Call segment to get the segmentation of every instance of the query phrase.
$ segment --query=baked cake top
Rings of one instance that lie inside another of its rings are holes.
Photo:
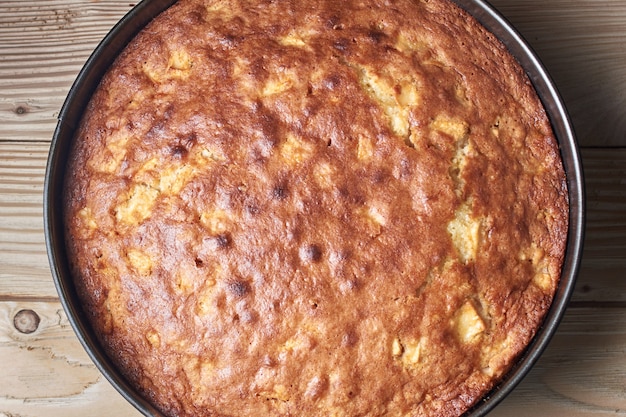
[[[352,416],[459,416],[493,387],[532,338],[550,304],[559,279],[567,231],[567,191],[558,149],[544,110],[522,69],[493,36],[455,5],[442,0],[242,1],[181,0],[147,26],[116,60],[92,98],[77,136],[69,168],[65,199],[68,246],[76,283],[94,328],[106,349],[132,384],[167,414],[197,416]]]

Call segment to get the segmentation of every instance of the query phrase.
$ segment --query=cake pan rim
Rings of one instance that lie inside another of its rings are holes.
[[[559,285],[553,300],[541,326],[514,365],[495,387],[463,416],[474,417],[484,416],[495,408],[525,378],[544,352],[561,322],[575,286],[583,250],[585,227],[585,191],[582,162],[573,125],[563,99],[549,73],[529,43],[517,29],[495,8],[486,0],[450,0],[471,15],[498,39],[516,59],[525,71],[545,109],[556,137],[567,181],[569,209],[567,241]]]
[[[124,399],[145,416],[163,416],[158,409],[131,386],[106,354],[86,320],[84,312],[73,285],[66,254],[64,229],[63,224],[62,193],[65,176],[65,163],[77,128],[87,103],[109,67],[126,46],[150,21],[178,0],[142,0],[128,11],[110,30],[98,44],[88,58],[75,79],[64,101],[58,116],[47,160],[44,179],[43,206],[44,230],[46,249],[53,280],[61,304],[73,330],[86,353],[99,371]]]
[[[177,0],[143,0],[129,11],[111,30],[95,49],[79,73],[63,104],[52,140],[46,168],[44,183],[44,227],[46,247],[54,283],[62,305],[74,331],[90,358],[103,375],[125,399],[146,416],[157,416],[162,415],[149,401],[132,388],[104,353],[102,348],[88,324],[74,289],[66,256],[62,216],[61,193],[64,180],[64,163],[85,106],[106,71],[126,45],[149,22]],[[475,18],[502,42],[523,67],[547,112],[558,142],[567,178],[570,210],[567,247],[559,287],[543,324],[512,369],[499,383],[463,416],[481,417],[493,410],[516,387],[532,368],[546,348],[561,320],[573,291],[580,263],[584,234],[584,186],[581,160],[573,128],[563,101],[552,79],[531,47],[516,30],[493,6],[482,0],[451,0]]]

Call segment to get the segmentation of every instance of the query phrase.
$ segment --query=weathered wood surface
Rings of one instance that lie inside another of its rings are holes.
[[[513,23],[539,55],[563,96],[570,111],[582,146],[626,146],[626,59],[626,2],[619,0],[492,0],[493,5]],[[9,0],[0,3],[0,138],[11,140],[49,140],[56,116],[66,94],[80,68],[101,39],[110,29],[134,4],[123,1],[60,0],[32,1]]]
[[[105,380],[82,349],[62,309],[51,278],[44,243],[42,212],[43,179],[47,154],[59,109],[81,66],[104,35],[134,4],[122,1],[68,0],[24,1],[13,0],[0,2],[0,364],[0,416],[136,416],[140,415]],[[584,254],[579,278],[570,306],[551,344],[532,371],[507,399],[494,410],[493,416],[626,416],[626,112],[626,2],[619,0],[493,0],[493,4],[520,30],[540,56],[558,86],[571,113],[581,143],[587,191],[588,220]]]

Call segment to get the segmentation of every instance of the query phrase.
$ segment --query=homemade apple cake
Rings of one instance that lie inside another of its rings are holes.
[[[126,48],[108,71],[86,109],[69,161],[65,195],[67,244],[76,286],[92,325],[103,346],[130,383],[168,416],[459,416],[492,389],[522,353],[540,325],[558,285],[566,240],[569,201],[558,146],[543,108],[527,76],[501,43],[461,9],[446,0],[223,0],[181,0],[150,23]]]

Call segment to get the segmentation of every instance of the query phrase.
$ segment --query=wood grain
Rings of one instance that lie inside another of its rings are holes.
[[[581,145],[588,146],[626,146],[626,140],[626,35],[626,3],[622,0],[491,0],[492,4],[512,23],[534,49],[552,77],[568,108]]]
[[[72,330],[58,300],[51,276],[45,249],[42,215],[43,179],[47,155],[58,112],[76,75],[94,48],[117,21],[133,6],[133,2],[114,0],[12,0],[0,2],[0,360],[3,372],[0,376],[0,417],[19,416],[110,416],[140,416],[105,379],[89,359]],[[588,208],[585,248],[578,280],[570,305],[557,333],[538,363],[520,385],[490,415],[500,417],[587,417],[626,416],[626,111],[626,2],[620,0],[490,0],[509,19],[535,49],[555,81],[569,108],[582,150]]]
[[[51,280],[49,265],[47,260],[43,230],[43,182],[49,143],[43,142],[0,142],[0,300],[7,296],[16,297],[45,298],[56,297],[56,292]]]
[[[52,283],[45,248],[42,217],[43,177],[49,144],[32,142],[0,142],[0,300],[9,296],[27,298],[56,298],[56,291]],[[590,303],[626,302],[626,280],[620,279],[626,269],[626,180],[626,149],[583,149],[582,153],[588,199],[587,228],[582,266],[573,301]]]
[[[87,415],[136,416],[140,415],[109,384],[91,363],[73,333],[59,304],[55,302],[0,302],[0,358],[10,358],[13,365],[0,380],[0,415],[82,416]],[[626,311],[622,308],[593,309],[573,308],[567,312],[557,333],[545,353],[528,375],[491,415],[504,417],[511,416],[626,416],[626,403],[624,373],[626,358],[623,351],[626,344]],[[40,329],[30,335],[19,334],[13,326],[13,316],[24,308],[35,310],[42,318]]]
[[[10,358],[15,373],[0,379],[0,415],[86,415],[110,403],[117,415],[139,415],[109,385],[90,362],[72,331],[56,297],[46,259],[41,215],[43,176],[49,144],[45,142],[0,142],[0,360]],[[582,149],[588,197],[587,204],[589,209],[585,251],[578,283],[569,309],[552,343],[535,368],[516,390],[493,412],[494,416],[530,416],[534,414],[557,416],[605,416],[626,415],[625,393],[626,345],[626,282],[623,278],[626,267],[626,223],[624,219],[626,200],[626,183],[624,173],[626,165],[626,149]],[[21,309],[33,309],[41,318],[40,329],[29,335],[19,333],[13,324],[14,315]],[[60,403],[68,403],[61,414],[55,406]]]
[[[134,5],[126,1],[51,0],[41,1],[26,1],[12,0],[0,2],[0,114],[0,140],[38,141],[51,139],[58,113],[70,87],[84,63],[100,41],[113,26]]]
[[[76,338],[62,309],[58,302],[6,302],[0,302],[0,356],[3,362],[3,374],[0,378],[0,416],[56,416],[60,417],[96,415],[125,416],[139,415],[137,411],[121,397],[95,367]],[[20,333],[13,324],[15,315],[25,309],[34,311],[40,318],[39,326],[33,333],[27,334]]]
[[[526,416],[530,417],[543,416],[581,417],[586,416],[626,416],[626,382],[623,371],[626,361],[624,350],[626,342],[626,314],[623,308],[592,309],[584,308],[570,308],[566,314],[556,335],[536,365],[522,382],[489,416]]]
[[[493,5],[513,23],[536,51],[555,81],[570,111],[581,145],[588,146],[626,146],[626,59],[626,2],[619,0],[492,0]],[[97,44],[133,4],[125,1],[54,0],[28,1],[11,0],[0,3],[0,140],[49,140],[61,105],[76,75]]]

